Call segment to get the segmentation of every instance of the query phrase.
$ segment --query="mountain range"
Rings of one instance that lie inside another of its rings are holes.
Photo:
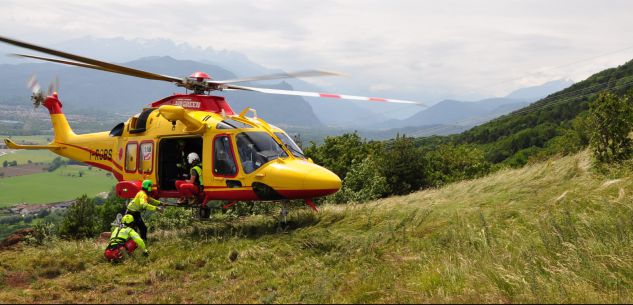
[[[571,85],[571,80],[558,80],[538,86],[520,89],[503,98],[494,98],[471,102],[445,100],[424,109],[409,106],[410,116],[404,119],[395,119],[387,110],[377,113],[370,107],[354,102],[340,100],[318,99],[239,92],[222,92],[218,94],[227,97],[236,112],[248,106],[257,109],[260,116],[279,126],[334,127],[348,129],[363,129],[384,130],[396,128],[415,127],[419,130],[432,130],[441,128],[453,131],[479,124],[522,107],[549,94]],[[169,84],[46,63],[19,63],[2,59],[13,64],[0,64],[0,103],[23,103],[29,94],[24,85],[29,76],[36,73],[44,86],[57,75],[61,80],[61,97],[70,110],[87,109],[115,111],[122,113],[135,113],[143,105],[173,93],[182,91]],[[205,71],[215,79],[223,79],[281,72],[255,63],[239,52],[196,47],[186,44],[177,44],[167,39],[129,40],[120,38],[100,39],[87,37],[56,44],[51,47],[114,62],[121,62],[125,65],[154,72],[176,76],[186,76],[195,71]],[[282,82],[277,81],[259,82],[254,86],[293,90],[302,90],[324,92],[319,87],[301,79],[289,79]],[[404,109],[400,104],[393,109]]]

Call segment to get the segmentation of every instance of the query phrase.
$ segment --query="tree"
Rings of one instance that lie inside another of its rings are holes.
[[[415,145],[412,138],[408,138],[405,136],[397,136],[397,138],[386,144],[379,157],[379,162],[382,176],[386,178],[390,193],[389,195],[394,194],[398,195],[407,194],[428,185],[427,180],[427,164],[421,151]]]
[[[343,181],[343,185],[341,190],[332,196],[328,197],[327,201],[334,203],[361,202],[360,203],[380,198],[389,193],[387,179],[380,173],[380,165],[374,155],[370,155],[366,158],[353,164],[348,172],[346,177]]]
[[[317,147],[314,142],[305,150],[306,156],[312,158],[314,162],[330,170],[336,174],[343,180],[355,160],[359,161],[365,159],[370,152],[380,144],[374,143],[365,143],[356,132],[334,137],[326,137],[323,144]]]
[[[589,110],[588,125],[590,133],[590,142],[594,155],[599,162],[607,163],[621,161],[630,157],[633,150],[633,143],[628,136],[633,126],[633,107],[630,94],[619,98],[610,92],[602,92],[589,106]]]
[[[67,238],[77,239],[88,238],[95,236],[100,232],[101,225],[96,204],[93,199],[88,198],[85,194],[81,197],[76,199],[76,203],[69,207],[62,221],[59,231],[60,235]]]
[[[5,160],[3,162],[3,167],[7,168],[6,167],[8,166],[8,162],[9,161]]]

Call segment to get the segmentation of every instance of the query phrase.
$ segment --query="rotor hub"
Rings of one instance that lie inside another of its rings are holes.
[[[203,72],[198,71],[196,72],[195,72],[189,76],[190,78],[195,79],[198,81],[210,80],[212,79],[208,74]]]

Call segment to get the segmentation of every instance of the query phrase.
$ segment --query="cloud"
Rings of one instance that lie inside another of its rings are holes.
[[[217,50],[236,50],[265,66],[287,70],[318,68],[346,72],[350,78],[320,84],[336,86],[325,90],[358,94],[369,94],[377,89],[396,98],[417,98],[427,100],[503,95],[521,86],[531,85],[557,78],[571,78],[577,81],[602,69],[625,62],[633,57],[633,51],[611,54],[588,61],[581,60],[633,45],[633,20],[630,16],[633,6],[631,1],[518,1],[496,0],[478,2],[465,0],[433,1],[400,1],[396,2],[351,0],[299,1],[266,0],[206,1],[104,1],[92,2],[69,0],[53,1],[9,0],[3,2],[3,9],[0,13],[0,28],[5,29],[2,35],[48,44],[83,36],[139,38],[147,39],[161,38]],[[395,84],[387,89],[385,84]]]

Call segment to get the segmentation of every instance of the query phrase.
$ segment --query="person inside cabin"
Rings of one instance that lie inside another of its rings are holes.
[[[188,173],[189,168],[187,160],[186,145],[186,141],[181,139],[177,142],[178,153],[177,151],[177,163],[176,165],[178,169],[178,179],[188,179],[189,177]]]
[[[187,161],[190,167],[189,178],[188,180],[181,180],[176,182],[177,189],[180,189],[180,185],[184,183],[190,184],[194,185],[196,189],[195,196],[188,198],[183,196],[178,203],[181,204],[193,204],[197,202],[198,197],[197,195],[203,191],[203,180],[201,161],[199,156],[196,152],[192,152],[187,155]]]

